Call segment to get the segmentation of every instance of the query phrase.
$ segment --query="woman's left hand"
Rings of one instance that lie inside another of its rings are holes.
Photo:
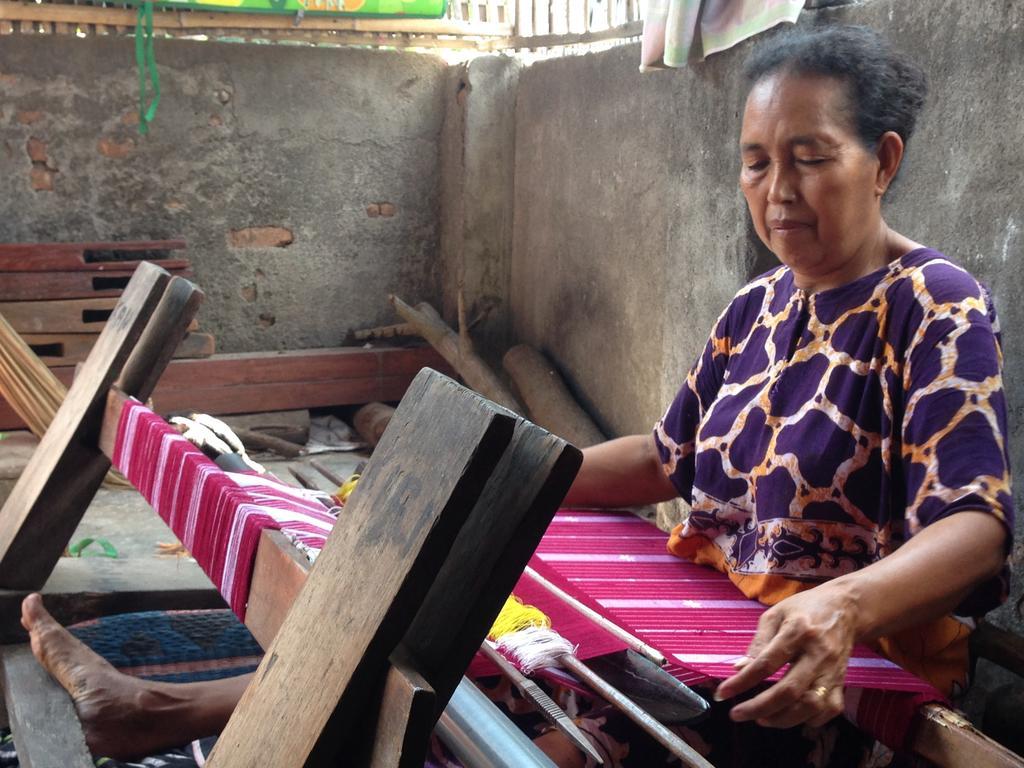
[[[717,700],[733,698],[763,681],[787,663],[792,664],[781,680],[751,699],[733,707],[729,716],[736,721],[754,720],[761,726],[787,728],[806,723],[815,726],[823,725],[842,712],[844,703],[844,680],[847,664],[856,636],[856,607],[839,580],[826,583],[787,598],[765,612],[760,619],[758,629],[738,672],[721,683],[716,693]]]

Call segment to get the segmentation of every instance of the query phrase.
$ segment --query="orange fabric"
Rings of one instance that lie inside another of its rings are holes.
[[[947,695],[966,688],[969,663],[968,648],[969,628],[950,615],[934,621],[880,638],[871,647],[908,671],[926,681]],[[672,554],[700,565],[708,566],[723,573],[749,598],[771,606],[794,594],[817,586],[816,582],[799,581],[775,574],[744,575],[732,572],[727,565],[724,554],[712,541],[700,535],[680,536],[683,527],[680,523],[673,529],[667,544],[668,551]]]

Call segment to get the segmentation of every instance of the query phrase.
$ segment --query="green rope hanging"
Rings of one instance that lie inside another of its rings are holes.
[[[140,92],[139,103],[139,134],[148,134],[149,125],[154,118],[160,99],[160,83],[154,55],[153,26],[153,0],[147,0],[140,5],[136,23],[135,44],[136,61],[139,73]],[[147,79],[152,91],[152,100],[147,104]]]

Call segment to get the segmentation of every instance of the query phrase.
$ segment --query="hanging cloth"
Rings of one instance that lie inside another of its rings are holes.
[[[655,69],[684,67],[689,61],[700,61],[710,54],[725,50],[752,36],[785,22],[795,23],[806,0],[650,0],[644,25],[641,50],[641,72]]]
[[[135,35],[135,51],[140,83],[139,108],[139,121],[138,128],[140,135],[148,133],[149,125],[155,117],[161,94],[159,78],[155,60],[153,34],[153,0],[145,0],[139,7]],[[147,81],[152,90],[152,99],[147,105]]]

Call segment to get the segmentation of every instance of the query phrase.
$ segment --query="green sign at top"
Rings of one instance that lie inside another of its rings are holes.
[[[182,9],[294,15],[300,13],[307,15],[355,17],[363,16],[376,17],[439,18],[444,14],[446,0],[154,0],[153,5],[158,8],[177,8]],[[141,0],[135,0],[135,4],[141,4]]]

